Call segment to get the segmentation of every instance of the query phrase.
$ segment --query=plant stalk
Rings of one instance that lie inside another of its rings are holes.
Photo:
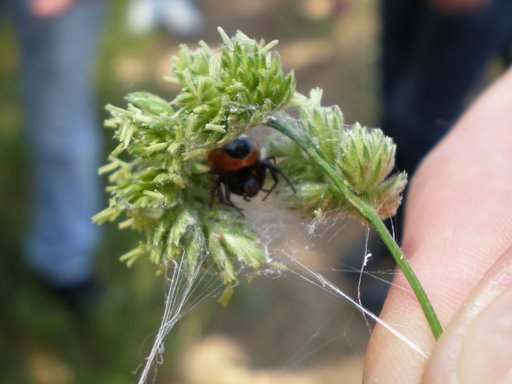
[[[321,167],[343,195],[360,214],[364,218],[367,220],[380,237],[392,255],[394,259],[409,283],[421,307],[435,339],[437,340],[442,333],[442,327],[430,301],[417,276],[400,248],[380,217],[374,209],[353,193],[347,184],[339,176],[333,168],[323,158],[317,151],[310,142],[306,141],[294,128],[285,121],[277,117],[273,116],[268,118],[267,125],[277,130],[290,138],[305,151],[307,155]]]

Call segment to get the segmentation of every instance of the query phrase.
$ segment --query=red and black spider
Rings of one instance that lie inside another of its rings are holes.
[[[219,202],[230,206],[234,208],[240,213],[243,211],[230,200],[231,193],[242,196],[244,200],[249,201],[253,197],[257,195],[260,190],[267,193],[262,200],[264,200],[269,196],[276,187],[279,181],[279,175],[284,178],[295,193],[295,188],[281,170],[276,166],[275,157],[272,156],[261,159],[259,150],[253,139],[244,134],[226,145],[220,148],[212,150],[207,153],[207,161],[210,169],[209,173],[217,175],[216,181],[211,193],[211,204],[213,204],[216,192]],[[263,189],[267,170],[269,171],[272,177],[274,184],[268,189]]]

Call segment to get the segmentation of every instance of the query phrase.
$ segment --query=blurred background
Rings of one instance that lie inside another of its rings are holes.
[[[26,144],[21,58],[12,17],[2,17],[0,28],[0,383],[125,383],[135,381],[134,371],[144,362],[162,314],[164,290],[163,279],[155,275],[155,267],[144,261],[129,269],[118,261],[119,256],[133,247],[139,239],[135,233],[119,231],[114,225],[104,227],[97,258],[98,277],[104,297],[87,316],[78,316],[39,283],[25,265],[23,255],[32,212],[29,202],[33,187],[30,172],[32,155]],[[107,104],[124,105],[123,96],[130,91],[149,90],[171,100],[178,91],[162,77],[170,74],[170,58],[183,42],[193,45],[201,38],[214,48],[220,41],[216,28],[221,25],[230,36],[238,29],[252,37],[281,41],[277,48],[287,69],[295,69],[299,91],[304,93],[316,85],[324,89],[324,105],[339,104],[348,124],[358,121],[367,126],[378,126],[378,99],[379,21],[377,0],[261,0],[257,1],[199,0],[184,6],[177,17],[166,17],[165,8],[156,15],[143,6],[144,1],[113,0],[106,3],[107,10],[95,74],[98,93],[97,106],[102,119],[106,117],[103,106]],[[286,275],[278,279],[261,277],[236,289],[230,304],[225,310],[212,298],[183,319],[167,340],[163,364],[159,366],[157,383],[207,384],[224,383],[359,383],[362,375],[364,351],[369,332],[361,315],[351,306],[292,275]],[[318,237],[307,239],[307,225],[287,211],[279,215],[280,235],[272,239],[271,248],[282,250],[284,246],[353,296],[358,280],[349,273],[354,264],[344,258],[344,254],[364,255],[364,231],[359,223],[342,220],[320,224],[317,229]],[[261,229],[276,218],[274,201],[270,199],[265,204],[255,201],[245,208]],[[101,130],[105,143],[101,156],[102,163],[113,146],[109,130]],[[371,286],[373,292],[384,292],[387,284],[364,277],[363,286]],[[487,78],[491,78],[502,68],[496,63]],[[385,280],[392,274],[380,265]]]

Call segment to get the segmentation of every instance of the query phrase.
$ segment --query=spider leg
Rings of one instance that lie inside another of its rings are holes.
[[[224,193],[220,192],[219,193],[219,200],[221,204],[224,204],[229,206],[233,208],[243,217],[246,217],[243,213],[243,209],[242,209],[238,207],[232,202],[231,197],[231,192],[229,189],[228,185],[224,183]],[[221,188],[219,188],[219,191],[221,191]]]
[[[215,198],[215,194],[217,194],[217,198],[220,204],[227,205],[235,209],[243,216],[242,209],[238,208],[231,200],[230,196],[231,194],[228,187],[224,182],[222,176],[219,176],[216,180],[215,184],[211,191],[211,197],[210,208],[213,208]],[[222,186],[224,185],[224,191]]]
[[[296,189],[284,173],[276,166],[269,166],[269,170],[270,172],[274,172],[284,178],[284,179],[290,187],[294,193],[296,193]],[[272,159],[273,157],[275,161],[275,159],[273,156]]]
[[[225,201],[222,202],[229,205],[234,205],[234,204],[231,199],[231,193],[227,184],[224,184],[224,191]]]
[[[264,163],[272,164],[275,168],[277,165],[275,156],[269,156],[265,158],[261,161]]]
[[[277,186],[279,182],[278,174],[272,169],[270,163],[264,163],[264,169],[268,169],[270,173],[274,183],[273,184],[269,189],[265,191],[266,193],[262,200],[264,202]]]
[[[273,186],[269,190],[265,190],[266,194],[263,199],[263,201],[271,194],[278,184],[279,180],[278,176],[283,177],[290,187],[295,194],[296,192],[295,188],[283,172],[276,166],[271,163],[271,161],[275,163],[275,157],[271,156],[266,158],[261,161],[263,170],[268,169],[271,175],[274,182]]]

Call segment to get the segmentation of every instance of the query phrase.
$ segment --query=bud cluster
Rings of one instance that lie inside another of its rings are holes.
[[[336,173],[337,178],[347,185],[350,191],[373,207],[383,219],[396,213],[407,176],[402,173],[389,176],[394,164],[395,144],[379,130],[362,127],[358,124],[346,128],[339,107],[321,107],[321,90],[313,89],[308,98],[295,92],[295,81],[293,73],[284,74],[278,54],[270,50],[276,43],[257,42],[240,32],[231,39],[219,28],[223,44],[218,50],[212,50],[203,41],[195,51],[183,45],[172,62],[174,81],[182,87],[180,93],[170,102],[148,92],[135,92],[126,96],[127,107],[106,106],[110,116],[104,125],[114,130],[114,138],[120,142],[109,156],[109,161],[99,172],[110,176],[107,191],[110,195],[109,206],[93,218],[98,223],[118,221],[120,229],[129,228],[145,233],[145,241],[121,257],[129,265],[146,254],[157,266],[183,260],[191,274],[199,268],[214,268],[227,286],[236,285],[239,270],[257,271],[267,265],[279,266],[271,261],[248,221],[232,207],[211,202],[216,175],[209,174],[204,155],[211,149],[217,148],[233,140],[241,133],[258,124],[269,124],[272,119],[285,119]],[[354,207],[326,175],[322,167],[294,142],[282,137],[270,140],[270,153],[282,159],[279,166],[296,189],[296,194],[284,183],[280,183],[291,205],[307,213],[343,212],[356,213]],[[298,108],[299,120],[284,117],[282,110],[289,106]]]
[[[308,98],[303,97],[299,106],[300,116],[296,129],[301,131],[305,141],[309,142],[320,156],[334,169],[338,176],[356,196],[367,202],[383,219],[395,214],[401,202],[401,195],[407,181],[406,173],[390,174],[393,169],[396,147],[391,138],[385,136],[380,129],[370,129],[357,123],[351,126],[345,126],[343,116],[338,106],[325,107],[321,106],[322,91],[314,88]],[[306,213],[320,215],[329,212],[343,212],[359,216],[354,208],[331,182],[320,166],[292,141],[272,140],[270,154],[284,158],[279,164],[295,186],[297,193],[293,193],[289,188],[284,192],[292,207]]]
[[[185,258],[187,268],[191,273],[199,266],[214,266],[227,286],[236,284],[236,271],[247,268],[256,270],[269,262],[266,252],[247,221],[235,209],[215,203],[212,207],[210,194],[215,180],[215,175],[206,174],[205,155],[207,150],[232,140],[243,131],[265,120],[268,115],[288,104],[294,93],[294,73],[283,73],[278,55],[269,51],[277,43],[256,42],[240,32],[231,40],[220,30],[224,45],[215,53],[203,42],[194,52],[184,45],[173,60],[174,80],[183,87],[181,92],[170,102],[150,93],[138,92],[126,95],[127,107],[106,106],[110,116],[104,124],[114,130],[114,138],[120,142],[109,156],[109,163],[101,168],[100,173],[109,173],[109,206],[92,219],[100,224],[110,221],[120,221],[119,228],[129,228],[144,232],[146,240],[120,258],[130,265],[141,256],[149,255],[150,260],[159,265]]]

